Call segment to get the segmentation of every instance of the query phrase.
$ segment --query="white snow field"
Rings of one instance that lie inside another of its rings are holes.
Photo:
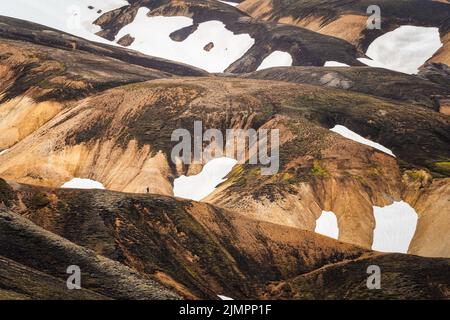
[[[75,178],[65,183],[60,187],[62,188],[83,189],[105,189],[105,188],[102,183],[93,180],[87,179],[77,178]]]
[[[182,42],[174,41],[168,36],[173,32],[193,24],[193,19],[186,17],[167,17],[161,16],[149,17],[145,16],[150,10],[146,8],[140,8],[133,22],[121,29],[115,40],[119,40],[123,36],[129,34],[136,39],[129,48],[145,54],[163,58],[192,65],[210,72],[223,72],[226,68],[245,54],[248,49],[254,44],[255,40],[247,34],[235,34],[227,29],[221,21],[208,21],[200,24],[197,30]],[[29,0],[17,0],[13,1],[5,1],[0,6],[0,14],[41,24],[50,27],[93,41],[115,45],[119,45],[94,34],[102,29],[92,23],[102,14],[129,4],[124,0],[100,0],[96,1],[90,0],[47,0],[43,1]],[[204,47],[212,42],[215,46],[209,51],[205,51]],[[90,5],[94,9],[88,9]],[[96,12],[102,10],[100,14]]]
[[[374,250],[385,252],[392,252],[407,253],[411,241],[414,235],[416,229],[418,217],[414,209],[408,204],[402,201],[398,202],[395,202],[391,205],[383,207],[384,208],[374,206],[374,215],[376,222],[376,227],[374,231],[374,236],[372,248]]]
[[[231,298],[223,295],[218,295],[218,297],[222,300],[235,300]]]
[[[378,143],[372,141],[363,137],[347,128],[341,125],[337,125],[331,129],[330,130],[341,135],[342,136],[346,138],[362,144],[370,146],[381,151],[394,157],[396,157],[395,156],[391,150]]]
[[[366,55],[372,59],[360,58],[360,61],[370,66],[376,67],[380,67],[397,71],[409,74],[416,74],[419,67],[423,65],[442,45],[439,34],[438,28],[428,27],[402,26],[392,31],[387,33],[379,37],[372,42],[368,48]]]
[[[0,8],[0,15],[12,17],[37,23],[93,41],[112,44],[111,42],[96,35],[93,33],[100,31],[100,27],[92,24],[98,17],[105,12],[128,5],[128,2],[124,0],[79,0],[75,1],[71,0],[47,0],[43,1],[29,0],[15,0],[13,1],[2,1]],[[89,6],[95,7],[89,10]],[[98,13],[99,9],[103,12]]]
[[[324,65],[324,67],[351,67],[347,64],[335,61],[326,61]]]
[[[338,224],[336,216],[333,212],[329,211],[322,211],[322,213],[320,217],[316,220],[316,225],[315,232],[329,237],[331,238],[338,239],[339,235],[339,231]]]
[[[128,47],[146,54],[164,58],[188,64],[201,68],[210,72],[222,72],[231,64],[245,54],[248,49],[254,44],[255,40],[247,34],[241,34],[237,35],[225,28],[225,25],[220,21],[213,20],[201,23],[196,31],[191,34],[188,38],[181,42],[174,41],[168,36],[173,32],[193,24],[193,19],[186,17],[166,17],[162,16],[150,17],[146,16],[150,9],[144,8],[140,8],[133,22],[121,29],[115,40],[118,40],[123,36],[130,34],[136,40]],[[209,52],[203,48],[211,42],[215,45]]]
[[[228,174],[237,163],[238,162],[234,159],[223,157],[217,158],[210,161],[205,165],[203,169],[198,175],[188,176],[182,176],[174,180],[174,196],[192,200],[199,201],[206,197],[216,189],[216,186],[225,181],[224,177]]]
[[[281,51],[274,51],[267,57],[263,60],[261,64],[257,69],[257,70],[261,70],[270,68],[275,67],[292,66],[293,61],[292,57],[289,53]]]

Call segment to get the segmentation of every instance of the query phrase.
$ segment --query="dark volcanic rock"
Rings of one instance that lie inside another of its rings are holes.
[[[170,34],[170,38],[174,41],[182,42],[183,41],[188,38],[191,34],[197,30],[198,26],[199,25],[194,24],[190,26],[188,26],[186,27],[173,32]]]
[[[440,63],[430,63],[420,67],[418,75],[423,78],[424,78],[441,85],[450,88],[450,67],[444,64]]]
[[[215,43],[212,42],[208,43],[206,46],[205,44],[204,50],[208,52],[214,48],[214,44]]]
[[[123,46],[130,46],[135,40],[135,38],[130,36],[129,33],[118,40],[117,43]]]

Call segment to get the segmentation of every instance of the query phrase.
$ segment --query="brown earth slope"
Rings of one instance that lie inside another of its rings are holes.
[[[274,176],[261,176],[259,166],[245,165],[236,167],[222,186],[207,201],[247,214],[254,218],[314,231],[315,221],[323,209],[337,213],[341,232],[340,240],[370,247],[374,228],[373,205],[383,206],[404,198],[402,174],[414,177],[422,170],[447,183],[449,174],[446,164],[449,158],[449,125],[447,117],[425,107],[381,99],[359,93],[300,84],[257,80],[211,77],[157,80],[115,88],[90,97],[59,114],[33,134],[0,156],[0,176],[20,182],[58,187],[75,177],[89,178],[103,183],[108,189],[130,192],[145,192],[147,187],[154,193],[172,195],[172,180],[182,174],[199,172],[200,166],[183,166],[171,162],[170,153],[176,142],[170,141],[173,130],[179,128],[193,129],[194,120],[202,120],[204,128],[279,128],[281,138],[280,171]],[[341,124],[392,149],[399,160],[373,149],[343,138],[327,129]],[[434,217],[434,206],[426,210]],[[437,195],[448,199],[448,193]]]
[[[204,75],[208,73],[192,67],[161,59],[146,56],[120,48],[94,43],[51,29],[32,23],[0,16],[0,132],[0,150],[7,149],[33,132],[73,102],[86,97],[94,93],[125,84],[170,77],[174,74],[183,75]]]

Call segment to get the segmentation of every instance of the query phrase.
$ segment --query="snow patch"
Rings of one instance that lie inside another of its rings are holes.
[[[381,67],[409,74],[416,74],[419,67],[423,65],[442,45],[438,28],[428,27],[402,26],[392,31],[387,33],[379,37],[372,42],[368,48],[366,55],[372,59],[361,58],[360,61],[370,66],[377,67]]]
[[[222,178],[224,178],[238,162],[234,159],[222,157],[221,158],[217,158],[210,161],[205,165],[203,169],[198,175],[190,176],[182,176],[174,180],[174,196],[199,201],[207,196],[214,191],[219,184],[227,180]]]
[[[363,63],[370,67],[379,68],[390,69],[390,67],[378,61],[376,61],[366,58],[360,58],[356,59]]]
[[[281,51],[274,51],[267,57],[263,60],[261,64],[258,68],[257,70],[261,70],[270,68],[275,67],[292,66],[293,62],[293,58],[292,57],[289,53]]]
[[[329,237],[331,238],[338,239],[339,235],[339,231],[338,224],[336,216],[333,212],[329,211],[322,211],[322,213],[320,217],[316,220],[316,225],[315,232]]]
[[[347,64],[335,61],[326,61],[324,65],[324,67],[351,67]]]
[[[79,0],[75,1],[71,0],[47,0],[43,1],[29,0],[15,0],[13,1],[2,1],[0,8],[0,15],[2,15],[29,21],[59,30],[93,41],[111,44],[111,42],[94,34],[102,29],[93,23],[101,14],[129,4],[126,0]],[[95,7],[89,10],[89,6]],[[99,9],[102,12],[98,13]]]
[[[219,2],[223,2],[221,3],[227,4],[231,6],[237,7],[239,4],[239,3],[230,2],[228,1],[224,1],[218,0]]]
[[[105,188],[102,183],[93,180],[87,179],[75,178],[65,183],[60,187],[62,188],[83,189],[105,189]]]
[[[344,137],[348,139],[350,139],[359,143],[370,146],[374,148],[392,156],[395,157],[391,150],[378,143],[372,141],[363,137],[347,128],[341,125],[337,125],[333,128],[329,130],[339,134]]]
[[[231,298],[223,295],[218,295],[218,297],[222,300],[235,300]]]
[[[185,40],[180,42],[172,40],[169,36],[172,32],[193,25],[193,19],[186,17],[168,17],[160,16],[148,17],[147,14],[150,10],[147,8],[140,8],[133,22],[121,29],[116,37],[116,41],[128,34],[136,39],[128,48],[136,50],[146,54],[184,63],[201,68],[210,72],[223,72],[226,68],[245,54],[250,47],[254,44],[255,40],[247,34],[241,34],[237,35],[225,28],[225,24],[220,21],[213,20],[199,24],[197,30],[188,36]],[[211,41],[215,46],[209,51],[204,50],[205,45],[209,44]]]
[[[414,235],[416,229],[418,217],[416,211],[408,204],[402,201],[398,202],[395,202],[391,205],[383,207],[378,207],[374,206],[374,215],[376,223],[376,227],[374,231],[374,236],[372,248],[374,250],[385,252],[392,252],[407,253],[411,241]]]

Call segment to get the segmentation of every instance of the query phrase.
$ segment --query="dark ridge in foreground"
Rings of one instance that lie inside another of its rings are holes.
[[[287,282],[295,290],[283,292],[283,298],[297,298],[296,283],[304,277],[308,279],[315,273],[329,274],[323,270],[342,268],[347,265],[359,264],[362,258],[367,265],[378,264],[384,270],[391,270],[392,258],[396,260],[395,271],[407,275],[407,283],[404,276],[389,278],[389,290],[374,293],[360,285],[360,279],[367,276],[365,270],[354,268],[336,277],[333,283],[319,281],[312,287],[302,286],[302,295],[316,296],[316,291],[331,292],[338,286],[347,289],[334,294],[334,298],[358,298],[364,295],[371,298],[401,298],[413,296],[420,299],[448,297],[448,282],[441,269],[447,265],[449,260],[389,254],[382,255],[306,231],[258,221],[209,205],[162,196],[130,194],[106,191],[38,188],[26,185],[8,184],[2,180],[0,196],[0,263],[8,266],[0,274],[15,275],[20,268],[25,274],[22,282],[16,283],[14,288],[6,289],[11,280],[0,276],[0,293],[7,298],[15,298],[23,292],[34,298],[54,297],[61,289],[60,279],[66,279],[65,271],[68,265],[81,266],[83,288],[91,291],[80,291],[76,297],[83,299],[99,298],[130,299],[165,299],[178,297],[173,291],[186,298],[216,298],[217,293],[237,298],[263,298],[277,293],[270,284]],[[33,287],[37,283],[49,283],[49,292],[42,292]],[[421,270],[419,274],[408,270]],[[395,286],[402,289],[390,291]]]
[[[46,298],[55,297],[58,291],[64,291],[63,285],[54,278],[65,281],[69,276],[66,272],[69,266],[76,265],[80,267],[81,271],[82,288],[89,289],[71,295],[67,287],[65,293],[59,299],[67,297],[90,299],[94,297],[98,299],[107,297],[115,299],[176,299],[180,297],[157,283],[140,275],[124,265],[98,255],[93,251],[79,246],[69,241],[39,227],[30,221],[10,211],[0,210],[0,257],[5,256],[15,261],[15,264],[8,264],[7,275],[16,272],[20,264],[27,266],[27,268],[22,267],[31,284],[27,284],[27,277],[22,277],[20,281],[15,280],[15,286],[24,286],[34,299],[41,295]],[[46,297],[44,288],[37,292],[29,287],[37,281],[42,285],[47,282],[53,285],[54,292],[49,291]],[[2,281],[0,288],[6,289],[6,282]],[[39,273],[30,269],[39,270]],[[43,271],[48,276],[42,275]]]

